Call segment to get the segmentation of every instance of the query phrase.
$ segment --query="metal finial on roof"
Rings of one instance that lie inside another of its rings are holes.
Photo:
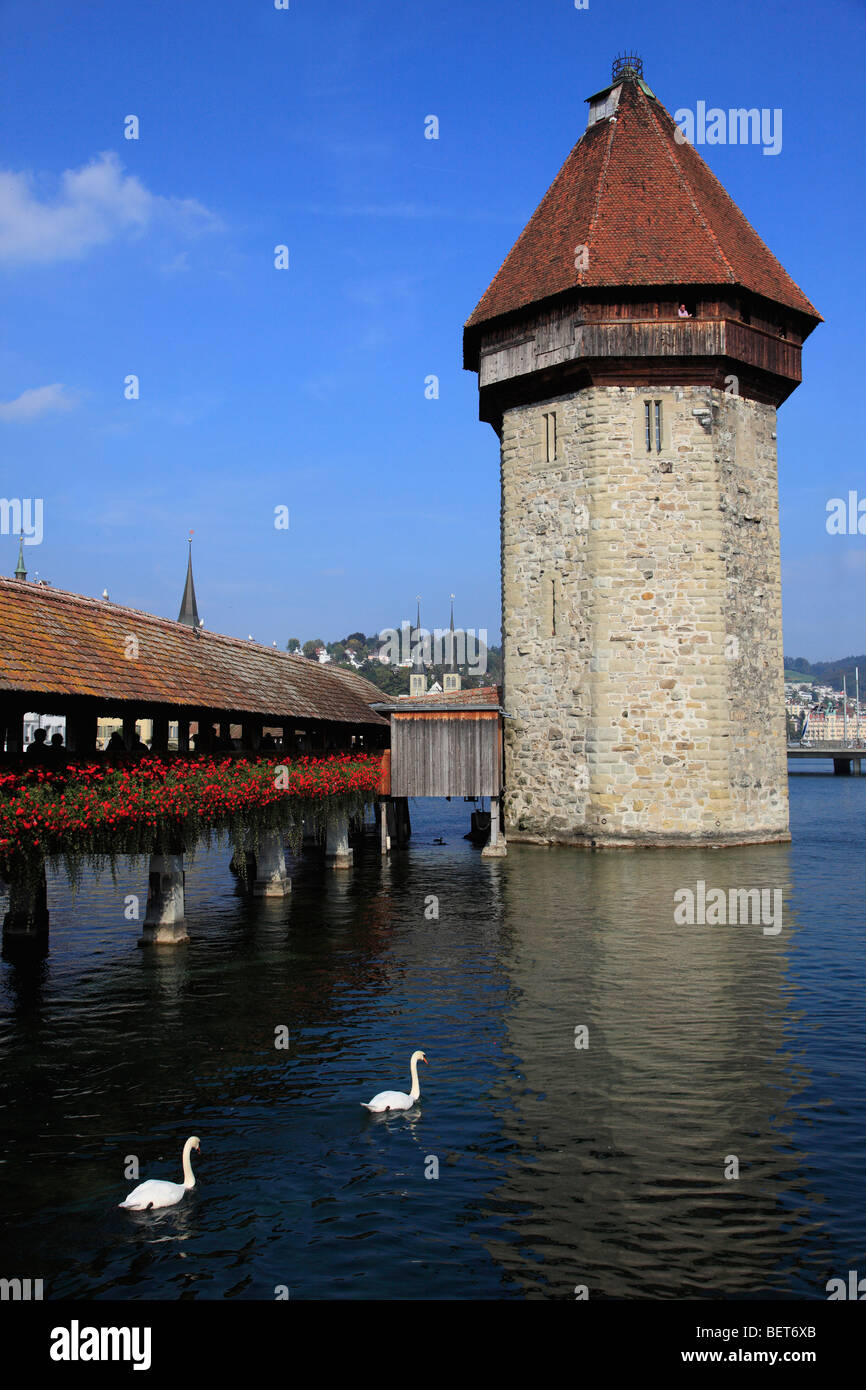
[[[188,566],[184,591],[178,621],[196,630],[201,626],[198,612],[193,577],[191,557],[191,546],[194,532],[190,530],[189,541]]]
[[[23,531],[19,539],[19,549],[18,560],[15,572],[15,578],[21,581],[26,581],[27,577],[27,571],[24,563],[23,548]]]
[[[634,80],[643,76],[643,62],[640,56],[634,53],[622,53],[615,58],[612,65],[612,82],[627,80]]]

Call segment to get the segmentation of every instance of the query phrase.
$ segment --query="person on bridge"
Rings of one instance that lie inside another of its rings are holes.
[[[58,732],[53,735],[50,742],[50,747],[47,751],[50,761],[58,765],[64,765],[68,760],[68,752],[64,745],[63,735]]]
[[[25,751],[25,756],[29,763],[46,763],[49,759],[49,753],[46,746],[47,730],[38,727],[34,733],[33,739]]]

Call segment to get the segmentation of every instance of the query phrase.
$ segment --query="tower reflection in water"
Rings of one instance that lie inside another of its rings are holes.
[[[523,1156],[489,1192],[494,1211],[510,1210],[512,1240],[487,1247],[523,1291],[576,1296],[584,1285],[589,1297],[823,1296],[817,1282],[826,1265],[807,1156],[792,1142],[790,1106],[809,1081],[796,988],[789,979],[789,957],[799,931],[790,909],[789,847],[780,845],[731,850],[579,854],[514,847],[500,870],[504,918],[501,965],[513,987],[505,1028],[520,1079],[504,1081],[503,1127]],[[782,931],[771,935],[758,925],[675,925],[674,894],[703,881],[709,889],[759,889],[783,892]]]

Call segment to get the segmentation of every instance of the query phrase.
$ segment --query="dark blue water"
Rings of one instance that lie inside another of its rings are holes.
[[[139,950],[139,925],[124,918],[125,895],[145,896],[146,864],[83,885],[74,902],[62,881],[50,884],[51,950],[45,962],[26,970],[4,963],[0,977],[0,1127],[2,1131],[0,1277],[44,1278],[46,1297],[272,1299],[281,1285],[295,1298],[571,1298],[580,1284],[595,1298],[824,1298],[826,1280],[866,1266],[866,967],[863,850],[866,780],[804,774],[791,776],[793,844],[720,851],[595,853],[512,846],[505,861],[485,861],[463,837],[470,809],[461,803],[415,803],[413,847],[382,862],[373,840],[358,848],[352,873],[329,871],[316,853],[293,866],[294,893],[279,903],[248,899],[228,870],[228,850],[200,854],[187,872],[188,946]],[[677,926],[672,895],[701,879],[710,887],[782,890],[782,931],[768,935],[760,924]],[[127,1155],[138,1156],[142,1177],[180,1178],[180,1149],[191,1133],[201,1137],[197,1189],[175,1208],[140,1216],[119,1211]],[[373,1118],[359,1104],[381,1088],[409,1089],[408,1056],[425,1048],[421,1103],[412,1112]],[[279,1025],[289,1028],[288,1051],[273,1046]],[[579,1028],[588,1028],[588,1047],[574,1047]]]

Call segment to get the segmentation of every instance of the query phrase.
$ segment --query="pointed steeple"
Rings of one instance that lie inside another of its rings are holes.
[[[15,572],[15,578],[21,581],[26,581],[27,577],[27,570],[24,562],[23,549],[23,531],[19,539],[19,551],[18,560]]]
[[[415,697],[422,696],[426,693],[427,683],[422,652],[422,647],[420,613],[420,594],[417,598],[417,607],[416,628],[411,635],[412,645],[412,665],[410,673],[410,695]]]
[[[198,614],[191,559],[191,549],[193,532],[191,531],[189,537],[189,548],[187,573],[182,602],[177,621],[189,626],[195,630],[199,628],[201,624]]]
[[[461,676],[458,669],[456,654],[456,642],[454,622],[454,593],[450,595],[451,605],[449,636],[449,657],[444,673],[443,682],[445,693],[460,691],[462,684]]]
[[[416,596],[417,608],[416,626],[412,636],[412,654],[413,660],[412,669],[413,673],[419,674],[423,675],[425,668],[422,649],[420,609],[420,596]]]
[[[449,651],[449,657],[446,668],[449,673],[456,673],[457,669],[455,650],[454,606],[454,594],[450,594],[450,604]]]

